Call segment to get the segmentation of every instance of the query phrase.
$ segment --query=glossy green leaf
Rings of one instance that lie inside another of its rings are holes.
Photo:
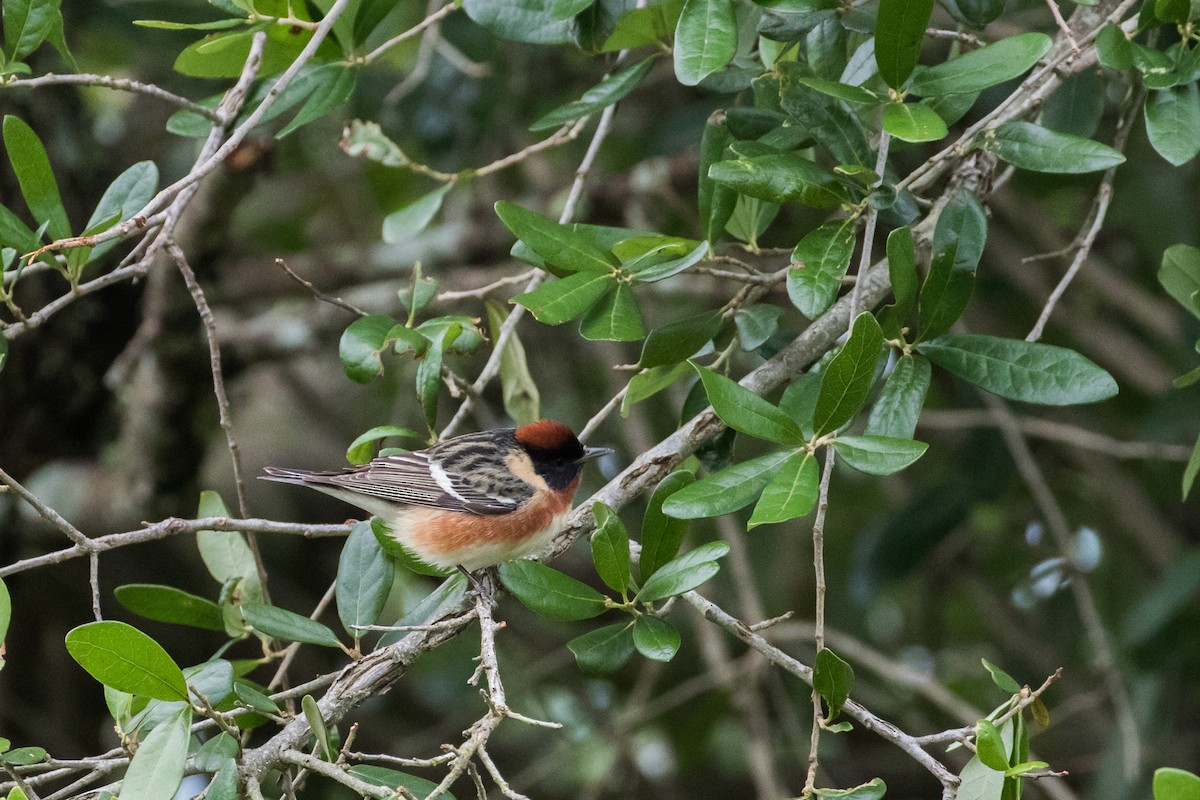
[[[121,605],[136,614],[157,621],[190,626],[215,631],[225,631],[221,608],[212,601],[170,586],[147,584],[128,584],[116,588],[114,595]],[[0,629],[0,639],[4,638]]]
[[[756,350],[768,341],[778,330],[780,317],[784,310],[781,306],[770,304],[762,304],[740,308],[735,312],[734,321],[739,343],[742,349],[748,351]]]
[[[919,355],[906,355],[898,359],[868,417],[865,433],[869,436],[889,437],[899,439],[912,439],[914,434],[930,383],[931,375],[930,361]]]
[[[637,600],[643,603],[654,602],[689,591],[704,583],[719,571],[716,561],[728,553],[729,545],[721,540],[706,544],[676,557],[662,566],[646,580],[636,596]]]
[[[1009,762],[1006,748],[999,731],[994,724],[985,719],[978,721],[976,729],[976,755],[989,768],[1003,772],[1009,768]]]
[[[1183,769],[1168,767],[1163,767],[1155,770],[1153,781],[1153,794],[1154,800],[1194,800],[1200,796],[1200,776]]]
[[[932,67],[914,71],[908,90],[920,96],[973,93],[1018,77],[1030,69],[1052,47],[1052,40],[1043,33],[1026,33],[1006,38]]]
[[[23,747],[4,752],[4,744],[8,740],[0,740],[0,752],[4,753],[0,758],[0,762],[13,766],[28,766],[45,761],[49,757],[47,752],[43,747],[31,746]]]
[[[1175,244],[1164,251],[1157,278],[1165,290],[1178,302],[1200,320],[1200,299],[1197,295],[1200,290],[1200,249],[1186,244]]]
[[[6,53],[10,61],[19,62],[39,47],[50,34],[62,0],[6,0],[3,4],[3,23],[5,38]]]
[[[302,105],[293,118],[276,133],[276,138],[281,139],[303,126],[323,116],[347,101],[353,93],[357,82],[358,69],[340,64],[320,64],[312,69],[312,85],[306,90]],[[385,235],[388,228],[385,221]]]
[[[156,165],[150,161],[142,161],[132,165],[120,174],[106,189],[85,227],[85,231],[97,232],[96,228],[105,220],[116,219],[110,225],[128,219],[143,208],[155,194],[159,179],[159,173]],[[119,244],[118,239],[98,244],[91,251],[91,259],[97,258]]]
[[[604,597],[597,591],[575,579],[536,561],[518,560],[500,565],[500,578],[505,587],[522,603],[540,615],[552,619],[571,621],[587,619],[597,616],[605,610]]]
[[[898,228],[890,233],[887,240],[886,250],[891,288],[896,301],[880,311],[879,322],[887,338],[898,338],[917,299],[918,283],[915,260],[915,248],[911,230],[907,228]]]
[[[794,85],[784,85],[780,98],[781,107],[792,117],[800,129],[831,153],[836,161],[842,164],[854,164],[862,166],[874,166],[875,156],[868,142],[866,131],[859,117],[835,99],[813,91],[797,80]]]
[[[382,238],[388,244],[404,243],[426,228],[440,209],[445,197],[453,187],[453,183],[447,183],[409,204],[386,216],[383,223]]]
[[[512,300],[529,309],[538,320],[546,324],[557,325],[575,318],[595,305],[617,285],[612,274],[588,271],[578,273],[555,281],[544,283],[531,292],[519,295]]]
[[[870,435],[861,436],[840,436],[834,441],[833,445],[838,454],[848,465],[861,472],[881,476],[890,475],[902,470],[920,458],[929,447],[926,443],[914,441],[910,438],[898,438]]]
[[[389,334],[397,324],[395,320],[385,315],[372,315],[354,320],[342,334],[339,344],[339,356],[346,376],[359,383],[367,383],[383,374],[382,353],[389,343]]]
[[[346,458],[349,463],[355,465],[367,464],[374,456],[375,450],[375,443],[381,440],[394,437],[409,438],[421,438],[421,434],[409,428],[392,425],[375,426],[355,438],[348,447],[346,453]]]
[[[986,242],[987,226],[986,214],[974,195],[960,190],[943,209],[935,227],[930,268],[920,289],[918,315],[918,327],[919,339],[930,339],[944,334],[961,315],[973,291],[976,270]]]
[[[981,662],[983,666],[989,673],[995,685],[1003,691],[1011,694],[1015,694],[1021,691],[1021,687],[1019,683],[999,667],[989,661],[985,658],[981,658]]]
[[[805,441],[802,431],[789,417],[769,402],[732,380],[705,367],[694,365],[701,378],[709,400],[717,414],[726,425],[744,434],[778,443],[795,445]]]
[[[278,715],[280,711],[279,706],[265,693],[244,680],[235,680],[233,690],[239,704],[252,709],[260,713]]]
[[[811,370],[795,379],[785,390],[780,400],[779,408],[799,425],[807,438],[811,439],[814,434],[812,422],[823,378],[823,372]]]
[[[714,337],[722,325],[723,317],[721,311],[710,311],[682,319],[651,331],[643,346],[639,366],[649,368],[677,363],[693,355]]]
[[[78,626],[66,634],[66,647],[72,658],[100,683],[123,692],[164,700],[187,700],[188,694],[183,673],[175,662],[158,643],[144,633],[125,623],[114,621],[99,621]]]
[[[1087,138],[1095,136],[1104,113],[1106,104],[1105,92],[1107,84],[1099,69],[1089,69],[1066,77],[1044,105],[1039,122],[1042,126],[1051,130]]]
[[[614,591],[624,594],[629,587],[630,573],[630,545],[628,532],[616,512],[605,504],[598,502],[593,504],[593,511],[596,522],[596,528],[591,537],[591,550],[593,562],[597,572],[603,582]]]
[[[934,5],[933,0],[881,0],[877,17],[874,46],[875,60],[880,74],[889,87],[899,90],[917,65],[921,51],[922,42]]]
[[[530,126],[530,131],[539,131],[557,128],[594,113],[617,102],[629,94],[639,85],[653,67],[654,57],[649,57],[632,66],[607,76],[598,84],[583,94],[579,99],[558,107],[544,115]]]
[[[665,500],[695,481],[694,473],[686,470],[680,470],[672,473],[662,480],[652,493],[645,512],[641,529],[641,552],[639,562],[639,573],[643,582],[677,555],[688,527],[686,521],[669,516],[662,511]]]
[[[1112,376],[1079,353],[1052,345],[973,334],[946,335],[918,346],[919,351],[935,363],[968,382],[1008,399],[1047,405],[1069,405],[1097,402],[1115,396],[1119,390]]]
[[[767,483],[747,525],[748,530],[763,524],[779,523],[807,515],[813,510],[817,501],[820,477],[815,458],[805,450],[791,453]]]
[[[1132,49],[1129,41],[1120,26],[1111,23],[1104,26],[1097,36],[1096,45],[1099,63],[1105,68],[1120,71],[1128,70],[1132,65]]]
[[[441,384],[442,367],[445,349],[442,340],[437,340],[428,346],[418,362],[414,388],[422,410],[425,423],[431,435],[436,429],[437,408]]]
[[[349,773],[369,784],[394,789],[404,788],[418,798],[424,798],[437,787],[436,783],[425,778],[370,764],[358,764],[347,769]],[[451,800],[455,800],[454,795],[448,791],[441,796]]]
[[[813,685],[824,701],[828,709],[827,720],[832,720],[836,718],[849,697],[854,685],[854,673],[852,667],[828,648],[823,647],[817,654],[813,675]]]
[[[710,250],[708,242],[701,242],[688,252],[678,257],[663,261],[659,260],[649,260],[644,263],[630,263],[625,266],[637,282],[657,282],[673,276],[686,270],[698,263],[708,256]]]
[[[625,397],[622,401],[620,413],[622,417],[628,417],[633,405],[654,395],[693,373],[689,362],[680,362],[674,365],[657,367],[641,371],[630,379]]]
[[[848,269],[855,244],[856,220],[851,217],[824,223],[804,236],[794,249],[791,256],[791,266],[787,273],[787,291],[792,302],[808,319],[815,319],[831,306],[839,293],[842,281]]]
[[[901,103],[893,102],[885,106],[882,115],[882,128],[894,137],[903,141],[915,143],[937,141],[948,135],[948,130],[945,122],[933,109],[922,103]]]
[[[264,635],[291,641],[337,648],[342,646],[334,632],[324,625],[312,619],[285,609],[259,602],[251,601],[242,604],[241,609],[246,623]]]
[[[54,239],[71,237],[71,228],[47,154],[37,134],[23,121],[15,116],[8,115],[3,118],[3,137],[8,156],[23,196],[31,214],[37,223],[49,222],[48,232]]]
[[[30,252],[38,248],[40,244],[39,237],[24,222],[5,206],[0,205],[0,247],[12,248],[18,255]],[[6,269],[10,266],[6,260],[4,268]]]
[[[878,323],[869,312],[863,312],[854,322],[847,341],[825,370],[814,414],[814,431],[819,436],[836,430],[853,419],[866,400],[883,345],[883,335]]]
[[[676,28],[673,52],[675,73],[680,83],[686,86],[695,86],[709,75],[724,68],[733,58],[737,50],[737,25],[731,0],[685,0]]]
[[[885,100],[881,96],[858,85],[836,81],[810,77],[799,77],[797,83],[821,93],[846,102],[859,108],[866,109],[873,108],[881,104]]]
[[[817,797],[832,800],[881,800],[885,797],[887,786],[881,778],[875,778],[868,782],[848,789],[833,789],[815,788],[813,794]],[[838,726],[830,726],[828,729],[832,730]]]
[[[202,22],[191,23],[163,20],[135,19],[131,24],[141,27],[164,30],[223,30],[242,26],[247,24],[246,20],[240,19],[224,19]]]
[[[434,591],[427,595],[414,607],[409,610],[395,623],[396,627],[431,624],[459,608],[466,594],[468,582],[465,576],[455,570],[453,575],[441,583]],[[408,631],[395,631],[382,636],[378,645],[381,647],[398,642],[408,635]]]
[[[499,376],[501,383],[503,405],[506,412],[518,426],[531,423],[541,418],[539,389],[529,369],[525,350],[517,331],[513,330],[506,339],[500,357],[500,367]],[[501,328],[507,316],[507,309],[496,302],[487,301],[489,326],[493,343],[499,340]]]
[[[1017,120],[1005,123],[995,130],[987,131],[977,142],[982,149],[1019,168],[1040,172],[1063,174],[1076,174],[1101,171],[1122,163],[1126,160],[1122,153],[1100,142],[1050,130],[1029,122]]]
[[[181,52],[174,62],[174,69],[184,75],[199,78],[236,78],[241,72],[249,55],[253,34],[264,26],[237,32],[214,34],[190,45]],[[312,31],[304,29],[296,30],[284,25],[265,26],[267,39],[258,76],[271,76],[283,72],[298,56],[312,37]],[[282,113],[287,108],[279,108],[272,111]],[[295,98],[296,103],[305,98],[301,95]]]
[[[185,707],[154,728],[140,743],[136,752],[130,762],[121,784],[121,800],[160,800],[174,796],[182,781],[190,737],[191,709]]]
[[[559,18],[553,11],[558,0],[464,0],[462,6],[470,19],[500,39],[531,44],[566,44],[571,42],[573,20]]]
[[[644,614],[636,618],[633,630],[633,640],[637,651],[647,658],[663,662],[669,662],[678,651],[681,643],[680,633],[675,627],[661,618]]]
[[[622,622],[603,627],[585,634],[569,641],[567,646],[572,652],[580,669],[589,674],[604,674],[615,671],[625,664],[634,651],[635,647],[632,630],[635,623],[629,622]]]
[[[500,219],[513,234],[545,261],[568,271],[611,273],[616,264],[614,260],[585,236],[577,232],[569,225],[563,225],[542,215],[508,202],[501,201],[496,203],[495,210]]]
[[[611,34],[601,48],[601,52],[614,52],[624,49],[633,49],[646,45],[670,45],[683,5],[683,0],[671,0],[650,6],[630,9],[620,16]]]
[[[1153,147],[1163,158],[1174,166],[1180,166],[1192,160],[1200,150],[1200,91],[1195,81],[1182,87],[1155,91],[1146,99],[1144,110],[1147,135]]]
[[[819,208],[837,207],[850,199],[848,190],[833,175],[797,153],[779,153],[716,163],[709,168],[709,176],[715,181],[747,196],[776,203],[796,202]]]
[[[716,242],[724,233],[725,227],[735,207],[737,196],[735,191],[712,180],[709,174],[710,166],[722,160],[727,146],[732,139],[723,112],[717,111],[708,119],[703,132],[700,146],[698,180],[698,214],[703,236],[709,243]]]
[[[692,519],[716,516],[741,509],[758,497],[781,463],[791,455],[790,451],[780,450],[731,466],[704,478],[680,490],[666,500],[663,505],[663,513],[678,519]]]
[[[392,586],[394,575],[394,566],[391,560],[385,557],[372,531],[370,522],[360,522],[355,525],[342,547],[335,584],[335,593],[339,618],[348,633],[356,638],[362,634],[356,627],[377,624]]]
[[[602,295],[586,312],[581,322],[580,331],[583,337],[590,340],[619,341],[638,341],[647,336],[630,283],[610,281],[612,289]],[[576,277],[594,277],[594,275],[573,275],[556,283],[562,283]]]
[[[309,694],[305,694],[302,698],[301,705],[304,716],[311,730],[319,751],[318,755],[325,761],[333,762],[337,757],[337,749],[333,742],[327,725],[316,700]]]

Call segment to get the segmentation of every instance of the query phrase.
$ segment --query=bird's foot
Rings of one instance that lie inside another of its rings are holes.
[[[472,585],[469,595],[486,601],[491,608],[495,608],[497,604],[495,598],[498,579],[498,572],[496,567],[487,567],[479,570],[474,573],[470,572],[460,565],[458,569]]]

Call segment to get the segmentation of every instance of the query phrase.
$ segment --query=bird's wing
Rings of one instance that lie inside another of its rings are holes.
[[[462,476],[448,473],[442,466],[442,460],[426,451],[417,451],[375,459],[363,467],[328,476],[324,481],[350,491],[403,504],[424,506],[483,515],[511,512],[533,493],[531,486],[527,492],[488,493],[477,480],[468,483]]]

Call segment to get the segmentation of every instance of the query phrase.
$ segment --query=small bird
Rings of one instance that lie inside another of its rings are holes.
[[[541,552],[565,523],[586,461],[613,452],[606,448],[584,447],[567,425],[551,420],[541,420],[520,427],[490,430],[451,438],[422,450],[377,458],[360,467],[324,472],[267,467],[262,479],[307,486],[338,498],[384,519],[398,543],[419,559],[441,569],[459,568],[467,573]]]

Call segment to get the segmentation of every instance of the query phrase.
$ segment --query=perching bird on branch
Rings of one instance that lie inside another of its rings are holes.
[[[556,421],[541,420],[518,428],[497,429],[454,437],[419,451],[377,458],[362,466],[327,473],[267,467],[263,479],[308,486],[338,498],[383,519],[398,542],[418,559],[443,570],[458,567],[468,572],[531,555],[543,550],[565,523],[586,461],[613,451],[583,446],[569,427]]]

